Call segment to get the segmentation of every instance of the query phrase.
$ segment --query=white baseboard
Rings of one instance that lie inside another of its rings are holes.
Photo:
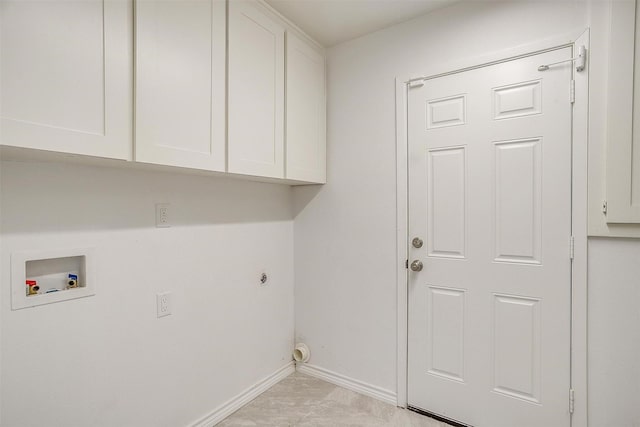
[[[294,372],[295,372],[295,366],[293,360],[276,371],[240,393],[215,409],[209,414],[192,424],[191,427],[210,427],[214,426],[264,392],[274,385]]]
[[[395,406],[397,405],[397,395],[395,392],[354,379],[341,374],[336,373],[320,367],[304,363],[296,364],[296,371],[315,377],[331,383],[376,399],[389,403]]]

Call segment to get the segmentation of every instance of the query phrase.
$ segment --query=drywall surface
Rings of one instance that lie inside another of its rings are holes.
[[[640,309],[640,239],[590,238],[589,243],[589,343],[588,347],[589,365],[589,426],[600,426],[631,427],[640,426]]]
[[[112,426],[187,426],[290,361],[293,344],[293,231],[290,188],[283,186],[193,176],[57,164],[1,162],[1,283],[0,296],[2,355],[2,427],[54,426],[59,427]],[[9,261],[12,252],[63,248],[95,247],[97,289],[96,296],[27,309],[11,311]],[[156,293],[172,292],[173,315],[156,319]],[[170,203],[170,228],[155,228],[155,203]],[[258,283],[263,270],[270,277],[266,287]]]
[[[335,47],[328,50],[328,183],[321,188],[298,188],[294,189],[295,221],[295,290],[296,338],[309,344],[312,364],[387,390],[396,392],[396,239],[395,78],[439,72],[449,63],[462,63],[468,59],[586,28],[586,3],[578,1],[519,2],[462,2],[412,21],[392,27]]]

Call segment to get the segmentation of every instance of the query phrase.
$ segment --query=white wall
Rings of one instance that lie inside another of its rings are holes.
[[[2,353],[2,427],[52,426],[77,427],[93,426],[172,427],[189,425],[238,393],[289,362],[293,341],[293,230],[290,187],[193,176],[57,164],[1,162],[1,282],[0,297]],[[95,246],[98,293],[93,297],[14,311],[10,308],[9,269],[10,255],[13,251]],[[155,229],[154,203],[171,202],[171,229]],[[156,319],[156,293],[165,291],[173,293],[173,315]],[[265,269],[270,278],[267,286],[258,286],[259,274]]]
[[[603,171],[606,128],[604,103],[606,75],[608,4],[596,0],[588,5],[584,2],[489,2],[461,3],[407,23],[396,26],[329,49],[328,182],[322,189],[296,188],[293,195],[297,214],[295,221],[296,337],[311,345],[312,364],[396,392],[395,164],[394,77],[427,74],[450,63],[464,62],[465,58],[474,57],[591,26],[590,79],[590,186],[599,192]],[[589,417],[591,426],[640,426],[640,407],[637,400],[640,378],[639,276],[640,240],[596,239],[589,242]]]
[[[640,311],[640,239],[591,238],[589,242],[589,345],[588,349],[589,361],[589,422],[590,426],[635,427],[640,426]]]
[[[589,424],[593,426],[640,427],[640,334],[640,288],[638,280],[640,276],[640,239],[590,238],[588,246],[588,336]],[[599,235],[614,235],[634,228],[637,236],[639,228],[627,226],[608,227],[601,211],[602,202],[605,198],[605,165],[607,124],[606,120],[607,60],[608,52],[609,8],[607,2],[592,1],[589,20],[592,32],[591,43],[589,151],[589,231]]]
[[[608,2],[594,0],[586,7],[585,2],[492,2],[462,3],[426,16],[329,49],[328,184],[321,188],[296,188],[293,195],[297,214],[295,221],[296,337],[311,345],[312,364],[396,392],[395,187],[395,146],[394,77],[412,74],[419,75],[442,70],[443,64],[464,62],[465,58],[473,57],[590,26],[591,30],[590,72],[589,177],[591,211],[596,212],[602,196],[604,171],[608,22]],[[588,326],[589,426],[640,427],[640,356],[640,287],[637,279],[640,275],[640,240],[600,239],[589,240]]]
[[[295,294],[296,338],[309,344],[312,356],[310,363],[391,391],[396,392],[396,260],[395,78],[441,71],[447,63],[463,62],[467,59],[585,28],[586,8],[583,2],[513,2],[465,2],[329,49],[328,56],[328,183],[322,188],[295,188],[294,195],[297,214],[295,221]]]

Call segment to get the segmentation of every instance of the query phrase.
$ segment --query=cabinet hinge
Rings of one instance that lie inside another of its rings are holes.
[[[572,79],[570,82],[570,102],[571,104],[575,103],[575,80]]]
[[[603,214],[607,215],[607,209],[608,207],[607,202],[608,201],[604,200],[602,206],[602,210]]]
[[[570,259],[572,260],[574,259],[575,249],[575,241],[574,236],[570,236],[569,249],[570,255]]]
[[[575,390],[571,389],[569,391],[569,410],[570,414],[573,414],[574,412],[575,400],[575,396],[574,391]]]

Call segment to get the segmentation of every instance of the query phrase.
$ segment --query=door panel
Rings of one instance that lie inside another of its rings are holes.
[[[541,241],[541,161],[542,143],[541,138],[517,140],[494,143],[495,157],[495,223],[496,261],[540,263]]]
[[[466,100],[465,95],[461,95],[440,99],[427,101],[427,129],[432,129],[442,127],[461,125],[465,124],[465,114]]]
[[[541,113],[541,99],[540,95],[541,91],[541,80],[530,82],[524,82],[493,89],[494,97],[494,119],[501,119],[526,116]]]
[[[422,271],[409,273],[409,318],[408,405],[476,426],[569,426],[568,397],[570,385],[570,278],[569,239],[571,232],[571,108],[569,97],[572,64],[558,65],[539,73],[538,65],[570,59],[571,49],[566,48],[429,80],[422,87],[409,89],[409,238],[419,237],[426,242],[423,248],[410,247],[410,261],[419,260],[425,265]]]
[[[427,355],[428,373],[456,381],[464,382],[464,304],[465,292],[460,290],[428,286],[428,309],[429,317],[427,335],[428,346],[432,350]]]
[[[504,295],[494,295],[493,320],[493,390],[507,396],[520,398],[540,404],[540,354],[541,350],[540,335],[540,300],[533,298],[527,298]]]
[[[428,230],[427,235],[428,255],[433,257],[464,258],[465,254],[466,230],[466,175],[465,146],[452,148],[431,150],[427,152],[430,173],[429,180],[430,184],[427,190],[427,210]]]

